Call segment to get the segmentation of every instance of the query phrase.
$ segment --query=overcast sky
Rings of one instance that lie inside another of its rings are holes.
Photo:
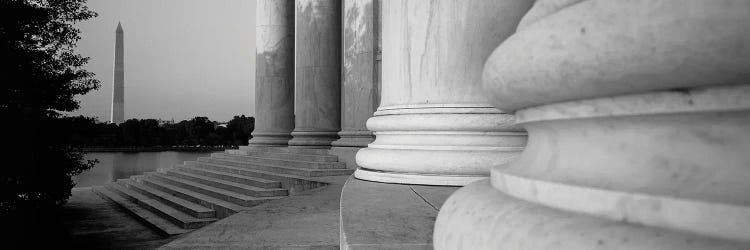
[[[94,73],[101,82],[101,88],[77,99],[81,101],[81,109],[71,114],[98,117],[100,121],[109,121],[112,89],[115,32],[118,21],[122,22],[124,31],[125,67],[125,118],[153,118],[178,121],[204,115],[215,121],[228,121],[234,115],[254,115],[255,0],[89,0],[88,6],[98,13],[98,17],[78,24],[82,38],[78,43],[78,52],[91,58],[86,68]]]

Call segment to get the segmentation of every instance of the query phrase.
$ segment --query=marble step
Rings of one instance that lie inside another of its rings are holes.
[[[240,161],[245,161],[262,164],[269,165],[278,165],[282,166],[302,168],[323,169],[341,169],[346,168],[346,164],[343,162],[320,162],[302,161],[287,159],[277,159],[249,156],[238,155],[219,153],[213,153],[210,157],[215,158],[230,159]]]
[[[254,197],[214,187],[183,179],[177,178],[161,173],[155,173],[147,173],[147,177],[156,179],[172,185],[186,189],[236,204],[245,207],[255,206],[264,202],[284,197],[286,196],[278,197]]]
[[[213,218],[196,218],[189,215],[156,200],[148,197],[117,183],[112,183],[105,185],[106,188],[132,201],[155,214],[156,214],[169,221],[181,228],[188,229],[196,229],[211,223],[217,219]]]
[[[186,166],[197,169],[207,169],[218,172],[223,172],[246,176],[254,177],[277,181],[281,183],[281,187],[289,190],[291,194],[324,186],[328,183],[313,180],[306,177],[295,175],[284,174],[240,167],[236,167],[219,164],[215,164],[203,162],[186,162]]]
[[[329,151],[330,149],[301,148],[279,147],[268,147],[246,146],[240,146],[239,149],[240,151],[257,152],[285,153],[301,154],[310,155],[330,155]]]
[[[233,182],[257,187],[266,188],[281,188],[281,182],[265,179],[259,178],[251,176],[241,175],[230,173],[200,168],[195,168],[183,165],[176,165],[175,168],[182,171],[198,175],[206,176]]]
[[[216,217],[214,210],[175,196],[165,192],[148,187],[131,179],[123,179],[116,181],[120,184],[131,189],[139,192],[148,197],[159,201],[196,218],[212,218]]]
[[[338,175],[349,175],[353,173],[355,169],[318,169],[298,168],[274,165],[268,165],[249,162],[239,161],[229,159],[225,159],[205,157],[199,157],[196,162],[202,162],[235,167],[239,167],[276,173],[301,176],[306,177],[337,176]]]
[[[173,236],[193,231],[189,229],[184,229],[177,226],[156,214],[145,209],[128,199],[103,187],[95,187],[91,189],[98,195],[104,199],[110,201],[118,207],[122,208],[124,211],[133,216],[139,221],[163,236]]]
[[[210,186],[215,187],[250,196],[259,197],[287,196],[289,191],[279,188],[262,188],[224,180],[206,176],[190,173],[177,169],[165,169],[166,174],[183,179],[188,180]]]
[[[338,162],[338,156],[332,155],[310,155],[291,153],[277,153],[271,152],[253,151],[231,150],[226,150],[224,154],[234,155],[238,155],[260,157],[266,158],[281,159],[285,159],[301,161],[320,162]]]
[[[226,201],[206,195],[173,185],[164,182],[156,179],[143,176],[131,177],[131,178],[138,182],[150,187],[172,195],[212,209],[214,210],[218,218],[224,218],[236,213],[243,209],[243,207],[239,205]]]

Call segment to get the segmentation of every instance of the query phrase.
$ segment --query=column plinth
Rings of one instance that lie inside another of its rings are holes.
[[[341,10],[340,1],[330,0],[297,0],[296,5],[296,34],[295,93],[296,110],[295,114],[295,130],[291,133],[294,138],[288,142],[289,146],[300,147],[330,148],[332,142],[338,139],[337,133],[340,129],[340,95],[340,76],[341,54],[340,50],[341,38]]]
[[[548,5],[554,1],[538,1],[518,31],[492,53],[485,66],[483,82],[496,108],[515,111],[517,124],[529,132],[529,142],[518,160],[492,168],[490,180],[473,184],[458,191],[442,207],[435,224],[434,249],[747,249],[750,245],[750,182],[750,125],[750,59],[750,50],[737,44],[750,44],[750,35],[744,29],[749,23],[750,4],[743,1],[710,2],[702,1],[582,1],[573,5]]]
[[[373,136],[372,132],[368,130],[364,131],[360,130],[345,130],[338,132],[338,135],[341,139],[333,142],[332,145],[336,147],[365,147],[373,141]]]
[[[367,128],[375,133],[377,139],[366,148],[359,151],[356,158],[359,168],[355,173],[355,177],[366,180],[384,182],[435,185],[462,185],[487,177],[490,168],[507,162],[518,156],[525,144],[526,134],[522,129],[513,125],[513,116],[492,107],[480,88],[480,80],[483,63],[490,52],[507,37],[512,34],[523,14],[528,10],[532,1],[519,0],[515,1],[401,1],[384,1],[382,5],[383,37],[383,77],[380,107],[367,122]]]
[[[294,3],[290,1],[278,0],[258,0],[256,10],[256,82],[255,91],[256,123],[252,138],[249,142],[249,146],[286,146],[291,137],[290,133],[294,128],[294,84],[293,80],[294,52]]]
[[[513,125],[513,116],[505,114],[494,108],[474,105],[428,105],[411,105],[405,106],[381,107],[368,122],[368,128],[376,132],[376,140],[366,148],[359,151],[357,155],[357,163],[362,167],[354,173],[357,178],[381,182],[460,186],[487,177],[488,169],[493,166],[498,166],[516,158],[526,143],[526,133],[521,129]]]
[[[289,147],[300,147],[323,148],[331,148],[331,143],[337,139],[338,133],[334,131],[302,131],[296,130],[291,133],[293,139],[289,141]]]

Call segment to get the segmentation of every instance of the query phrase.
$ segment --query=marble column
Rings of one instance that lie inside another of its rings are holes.
[[[295,102],[296,106],[295,115],[295,128],[292,133],[293,139],[289,141],[289,146],[298,146],[320,148],[329,148],[332,142],[338,139],[337,133],[340,129],[340,106],[341,34],[341,2],[334,0],[297,0],[296,5],[296,40],[295,51],[296,55],[295,72]]]
[[[483,65],[490,52],[507,37],[513,33],[522,16],[531,6],[532,0],[481,1],[457,1],[441,0],[419,1],[394,0],[382,2],[383,44],[383,77],[380,107],[367,122],[367,126],[376,136],[376,140],[366,148],[359,151],[356,157],[357,164],[361,167],[354,173],[357,178],[371,181],[435,185],[462,185],[488,177],[490,167],[501,165],[517,157],[526,141],[526,134],[522,129],[513,125],[513,116],[492,107],[480,88],[480,79]]]
[[[518,31],[495,50],[485,65],[483,83],[497,108],[516,112],[517,123],[529,131],[529,144],[518,160],[492,169],[490,180],[478,182],[458,190],[444,204],[435,223],[434,249],[750,249],[750,101],[750,2],[741,0],[708,1],[692,0],[635,1],[591,0],[561,5],[556,0],[538,1],[523,21]]]
[[[376,110],[379,102],[378,81],[379,73],[375,68],[376,58],[376,27],[377,15],[375,15],[377,0],[344,0],[343,43],[343,66],[342,107],[341,120],[342,130],[338,133],[340,139],[332,143],[335,147],[365,147],[375,139],[370,131],[366,127],[366,122]]]
[[[293,80],[294,52],[294,0],[258,0],[256,10],[256,81],[255,92],[256,122],[255,129],[252,134],[253,138],[249,142],[249,146],[286,146],[291,137],[291,132],[294,128],[294,84]]]

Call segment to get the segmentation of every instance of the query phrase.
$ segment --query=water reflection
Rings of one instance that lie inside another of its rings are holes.
[[[126,178],[146,172],[154,171],[159,168],[166,168],[185,161],[194,160],[199,157],[204,157],[209,156],[211,152],[178,152],[169,151],[165,152],[139,152],[141,153],[122,152],[87,153],[85,159],[98,159],[99,163],[88,171],[73,178],[77,184],[76,187],[86,187],[103,185],[118,179]]]

